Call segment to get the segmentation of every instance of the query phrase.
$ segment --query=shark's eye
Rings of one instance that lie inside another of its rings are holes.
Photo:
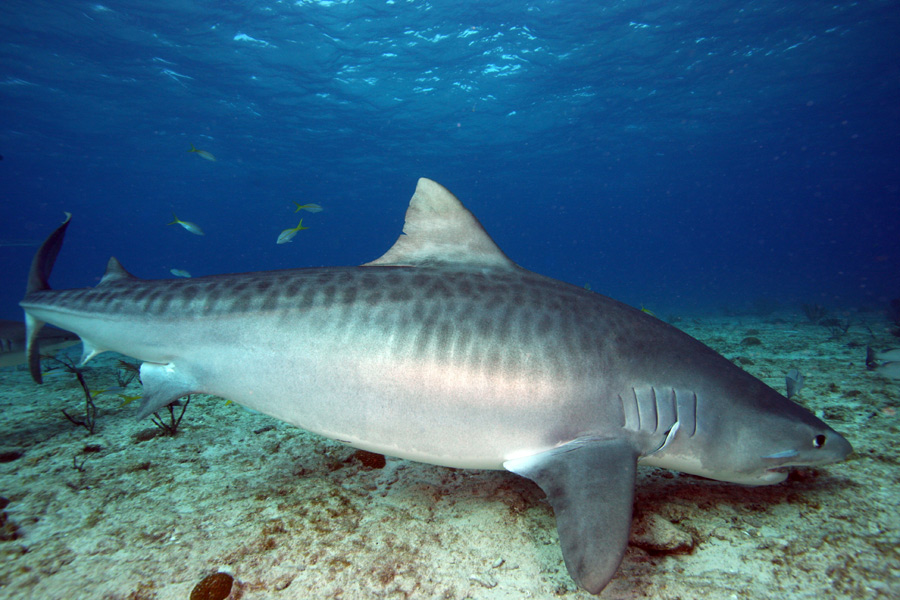
[[[819,448],[823,446],[825,444],[826,440],[826,436],[822,434],[815,436],[814,440],[813,441],[813,445],[815,448]]]

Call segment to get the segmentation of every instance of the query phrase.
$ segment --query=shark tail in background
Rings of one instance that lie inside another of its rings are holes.
[[[38,250],[33,259],[27,283],[26,295],[33,293],[51,289],[48,280],[64,240],[65,234],[71,218],[71,213],[66,212],[66,219],[43,243]],[[40,348],[37,340],[39,332],[45,323],[35,318],[26,311],[25,314],[26,334],[27,341],[26,352],[30,372],[33,379],[36,383],[41,384],[42,380],[40,365]]]
[[[870,346],[866,346],[866,365],[868,370],[874,370],[878,367],[878,363],[876,359],[875,353]]]

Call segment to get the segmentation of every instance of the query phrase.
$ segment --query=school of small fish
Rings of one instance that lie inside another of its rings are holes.
[[[297,227],[283,230],[279,235],[276,241],[276,244],[282,244],[291,242],[299,231],[306,229],[308,229],[308,227],[303,226],[303,220],[301,219]],[[320,205],[313,203],[303,204],[293,201],[296,206],[295,213],[305,210],[311,213],[317,213],[322,211],[323,209]]]
[[[276,244],[283,244],[292,242],[295,236],[301,231],[310,228],[303,225],[303,219],[301,219],[296,227],[286,229],[280,232],[276,240]],[[190,233],[201,236],[205,235],[202,229],[196,224],[190,221],[185,221],[178,218],[173,211],[173,221],[167,225],[179,225]],[[296,208],[294,212],[306,211],[314,214],[322,211],[324,209],[319,204],[313,203],[300,204],[299,202],[294,201]],[[188,152],[193,153],[206,160],[216,162],[216,157],[211,153],[205,150],[196,148],[192,143]],[[190,278],[191,274],[187,271],[182,269],[172,268],[169,273],[177,277]]]

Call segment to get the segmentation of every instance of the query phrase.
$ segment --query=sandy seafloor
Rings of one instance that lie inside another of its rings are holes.
[[[7,599],[187,600],[195,584],[211,573],[224,570],[236,578],[230,599],[315,599],[432,598],[455,599],[590,598],[567,575],[558,545],[552,512],[536,485],[507,472],[455,470],[389,458],[384,469],[369,469],[351,458],[355,450],[213,397],[194,396],[177,436],[137,440],[154,424],[135,421],[136,403],[123,407],[116,396],[100,395],[96,435],[66,421],[60,409],[79,415],[84,398],[72,375],[50,376],[44,386],[35,386],[22,368],[0,369],[0,452],[22,452],[22,457],[0,464],[0,495],[8,500],[4,541],[0,542],[0,597]],[[900,475],[898,433],[900,386],[864,369],[865,346],[900,346],[878,313],[853,315],[854,325],[838,340],[797,312],[763,317],[720,317],[676,323],[782,392],[786,370],[796,366],[807,378],[799,400],[849,438],[856,451],[844,464],[798,471],[782,484],[755,488],[712,481],[653,468],[639,469],[632,541],[619,572],[600,597],[610,599],[900,598]],[[95,358],[85,376],[93,389],[115,386],[116,354]],[[758,337],[760,345],[741,344],[746,337]]]

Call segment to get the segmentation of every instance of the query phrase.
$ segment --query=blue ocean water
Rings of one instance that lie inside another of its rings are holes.
[[[112,254],[141,278],[167,278],[174,267],[195,274],[361,263],[380,256],[399,235],[406,205],[421,175],[446,185],[473,211],[505,252],[522,266],[662,313],[749,309],[757,302],[879,308],[900,293],[900,8],[893,0],[812,2],[754,1],[335,1],[111,0],[101,3],[40,0],[3,0],[0,17],[0,317],[21,318],[18,305],[34,246],[70,212],[75,216],[51,282],[58,288],[94,285]],[[173,212],[205,229],[203,238],[169,225]],[[307,228],[289,244],[275,245],[279,232],[296,225],[300,215]],[[323,212],[294,214],[294,202],[322,204]],[[215,163],[188,151],[193,145],[216,156]]]

